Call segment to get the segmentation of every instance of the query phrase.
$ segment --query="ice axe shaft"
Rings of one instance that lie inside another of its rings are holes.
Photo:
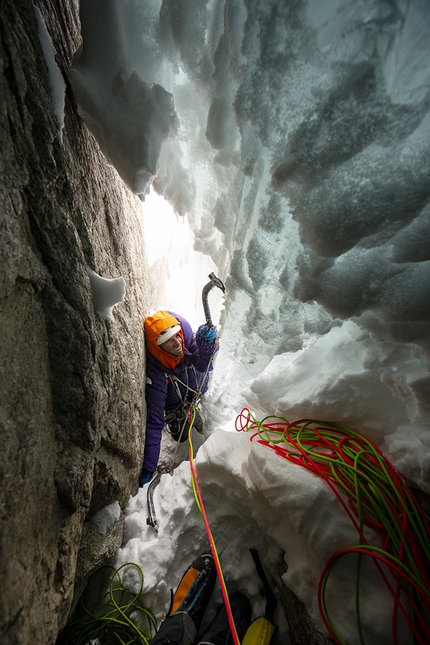
[[[225,287],[221,280],[212,272],[208,276],[210,280],[203,288],[202,293],[202,299],[203,305],[206,321],[206,326],[213,328],[214,326],[212,322],[209,306],[208,299],[208,295],[212,288],[217,287],[221,289],[224,294],[225,292]]]
[[[266,605],[265,616],[268,620],[273,621],[274,614],[277,604],[276,596],[270,586],[266,576],[260,559],[257,550],[254,548],[249,548],[256,567],[257,572],[262,582],[264,587],[264,591],[266,599]]]
[[[153,499],[155,489],[158,485],[160,483],[161,475],[171,472],[171,467],[167,464],[162,464],[158,466],[157,470],[154,474],[149,484],[147,492],[147,502],[148,510],[149,514],[145,523],[150,526],[158,533],[158,529],[159,525],[158,520],[156,514],[155,507]]]

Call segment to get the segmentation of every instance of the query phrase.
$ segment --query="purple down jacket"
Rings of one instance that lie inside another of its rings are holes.
[[[203,340],[199,334],[200,327],[195,336],[190,325],[184,318],[173,312],[169,312],[180,322],[184,336],[185,344],[185,359],[175,369],[169,369],[157,360],[147,348],[146,379],[146,386],[145,390],[147,409],[146,431],[143,470],[153,472],[157,468],[160,451],[161,435],[165,423],[164,412],[176,409],[182,400],[191,401],[195,390],[201,383],[214,350],[214,344]],[[208,377],[201,390],[202,394],[207,390]],[[178,377],[174,383],[170,376]],[[216,343],[215,353],[219,348]]]

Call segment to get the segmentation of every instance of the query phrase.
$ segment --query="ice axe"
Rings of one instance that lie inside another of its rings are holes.
[[[222,281],[212,272],[208,276],[210,280],[203,288],[202,293],[202,299],[204,311],[206,319],[206,326],[212,329],[214,326],[212,322],[209,306],[208,299],[209,292],[215,287],[217,287],[221,289],[224,294],[225,292],[225,287]]]
[[[273,621],[275,611],[277,604],[276,596],[270,586],[266,576],[260,559],[258,553],[255,548],[251,548],[250,551],[256,567],[257,572],[264,586],[264,592],[262,593],[266,598],[266,603],[265,614],[253,620],[248,629],[242,641],[242,645],[270,645],[277,630],[277,627]]]

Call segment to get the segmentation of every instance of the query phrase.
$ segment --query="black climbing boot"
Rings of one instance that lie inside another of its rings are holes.
[[[185,573],[173,597],[170,615],[180,612],[186,612],[193,620],[198,630],[204,613],[213,591],[216,580],[216,568],[212,554],[203,554],[193,562],[189,568]]]
[[[233,638],[231,632],[225,607],[224,604],[219,607],[213,620],[197,640],[198,645],[233,645]],[[251,622],[252,610],[251,604],[248,598],[240,592],[234,592],[230,599],[230,604],[234,622],[240,642],[242,640]]]

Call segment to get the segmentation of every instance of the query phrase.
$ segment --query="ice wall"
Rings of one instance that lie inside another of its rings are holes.
[[[98,1],[81,0],[83,46],[69,75],[81,113],[109,159],[133,191],[143,196],[151,184],[173,204],[180,215],[187,214],[196,235],[195,248],[211,255],[228,290],[222,322],[223,349],[218,358],[208,419],[217,428],[235,415],[242,399],[262,411],[340,421],[366,433],[387,448],[401,470],[430,493],[429,443],[430,193],[429,175],[430,161],[430,6],[427,0],[305,0],[294,2],[268,0],[106,1],[102,19]]]

